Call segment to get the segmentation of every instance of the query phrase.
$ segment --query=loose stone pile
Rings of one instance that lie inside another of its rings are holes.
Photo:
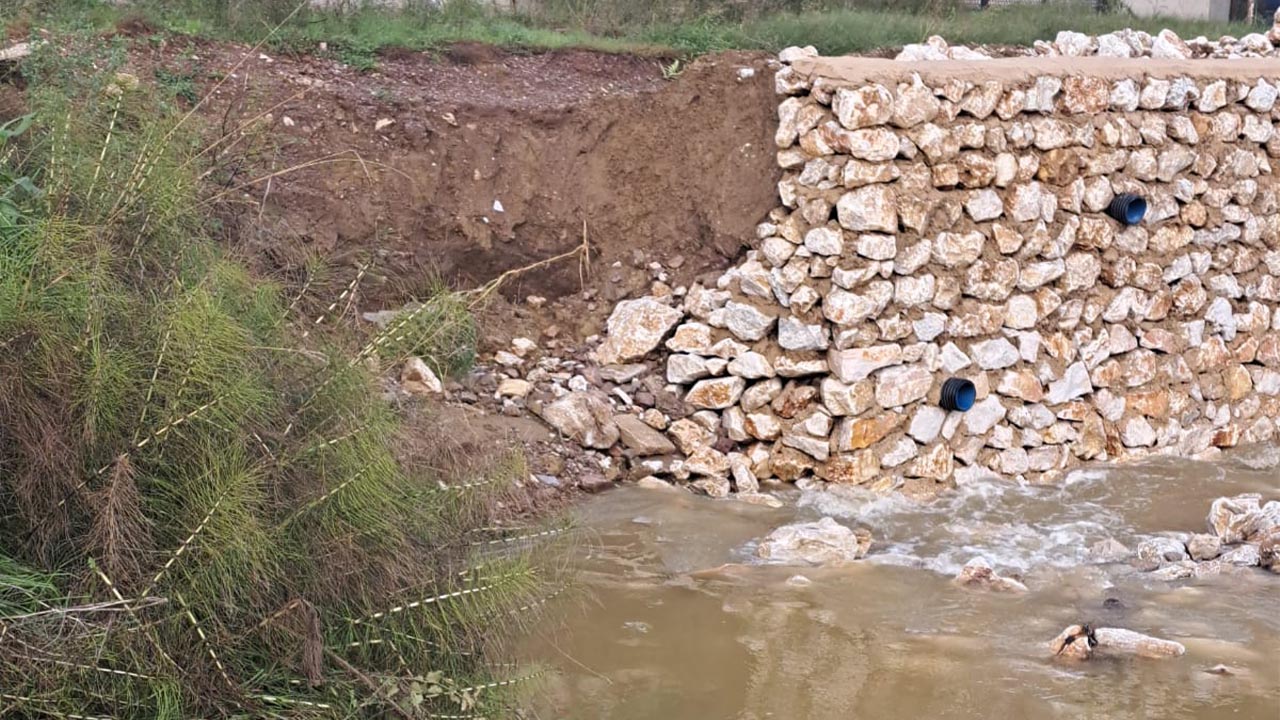
[[[1174,60],[1217,58],[1228,59],[1267,57],[1277,57],[1280,47],[1280,11],[1277,12],[1273,27],[1265,33],[1252,33],[1239,38],[1225,36],[1213,41],[1203,36],[1188,40],[1181,39],[1173,30],[1165,29],[1154,36],[1141,30],[1126,29],[1098,36],[1070,31],[1059,32],[1054,41],[1037,41],[1026,51],[1026,55],[1073,57],[1148,58]],[[895,59],[903,61],[946,60],[986,60],[992,57],[983,51],[962,46],[951,46],[941,36],[931,36],[925,43],[906,45]]]
[[[885,82],[877,64],[858,80],[862,59],[824,60],[790,48],[778,73],[780,206],[758,228],[754,251],[715,282],[618,303],[593,360],[604,371],[636,366],[656,351],[665,356],[666,391],[679,390],[685,407],[631,407],[631,439],[595,426],[619,426],[616,412],[583,395],[565,396],[542,412],[559,429],[601,450],[621,438],[639,473],[687,479],[709,494],[756,493],[760,479],[867,483],[928,497],[951,482],[991,473],[1035,479],[1086,461],[1165,453],[1201,458],[1241,442],[1273,438],[1280,411],[1280,204],[1270,165],[1280,152],[1275,126],[1279,77],[1215,78],[1195,70],[1144,76],[1141,63],[1123,81],[1077,75],[1066,69],[1016,80],[982,77],[983,62],[970,73],[921,74]],[[977,386],[977,404],[966,414],[939,408],[940,385],[947,376],[965,377]],[[1103,213],[1119,192],[1145,197],[1150,209],[1141,225],[1124,226]]]
[[[1223,497],[1213,501],[1207,520],[1208,533],[1167,535],[1144,540],[1133,554],[1117,543],[1108,540],[1094,547],[1093,555],[1107,561],[1128,561],[1139,570],[1149,572],[1152,577],[1168,580],[1208,577],[1258,566],[1280,575],[1280,501],[1261,503],[1260,495],[1246,494],[1232,497]]]

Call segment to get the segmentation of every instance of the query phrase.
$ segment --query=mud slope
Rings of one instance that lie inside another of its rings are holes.
[[[615,299],[648,289],[649,261],[678,266],[670,280],[681,283],[704,271],[727,266],[775,201],[772,76],[760,55],[733,53],[698,60],[668,82],[654,59],[571,51],[518,55],[479,46],[461,46],[443,56],[400,52],[381,58],[377,71],[361,73],[330,59],[249,56],[201,113],[223,127],[269,109],[266,144],[275,147],[255,159],[254,173],[342,153],[365,162],[327,162],[251,188],[244,196],[252,208],[243,227],[277,263],[296,263],[295,246],[344,262],[377,253],[375,275],[386,275],[383,285],[366,287],[363,305],[392,304],[414,291],[433,273],[457,287],[472,287],[507,271],[571,249],[581,242],[584,221],[594,254],[588,286],[600,302],[582,302],[578,264],[571,262],[524,276],[503,290],[509,298],[574,296],[550,305],[543,323],[554,321],[579,334],[594,333]],[[233,68],[247,52],[241,46],[207,45],[193,51],[151,51],[138,62],[166,65],[169,71],[208,75],[216,68]]]

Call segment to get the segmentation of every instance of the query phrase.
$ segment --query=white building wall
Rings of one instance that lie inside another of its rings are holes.
[[[1230,19],[1231,0],[1124,0],[1127,7],[1138,16],[1162,16],[1192,19],[1202,19],[1226,21]]]

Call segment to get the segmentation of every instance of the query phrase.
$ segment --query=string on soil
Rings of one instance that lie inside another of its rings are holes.
[[[464,370],[474,357],[474,323],[467,309],[487,291],[464,296],[441,289],[423,303],[433,308],[370,353],[343,317],[360,282],[331,283],[319,265],[302,277],[255,277],[208,235],[210,200],[193,159],[210,154],[196,143],[188,118],[167,113],[155,89],[117,70],[121,56],[94,54],[93,38],[59,38],[35,54],[26,69],[33,122],[0,136],[0,385],[0,684],[5,712],[52,717],[362,717],[502,714],[527,671],[495,664],[511,631],[537,620],[542,598],[559,590],[559,569],[538,560],[544,542],[567,536],[553,531],[492,550],[475,540],[493,536],[494,517],[527,473],[518,454],[462,452],[442,429],[407,428],[380,396],[377,375],[410,352],[430,357],[441,369]]]

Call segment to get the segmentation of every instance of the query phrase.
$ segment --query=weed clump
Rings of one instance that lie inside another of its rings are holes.
[[[369,340],[308,313],[337,304],[303,297],[313,288],[303,279],[256,278],[208,235],[194,132],[148,84],[118,71],[120,55],[86,59],[52,42],[28,66],[32,114],[0,129],[0,706],[27,717],[363,717],[490,716],[503,708],[512,677],[489,663],[509,628],[525,620],[547,578],[523,551],[482,552],[492,506],[523,470],[503,455],[461,464],[404,460],[397,452],[404,430],[377,388],[376,372],[415,352],[445,371],[465,368],[472,358],[475,330],[463,303],[443,289],[423,305],[429,309]],[[160,92],[185,94],[167,77]],[[446,453],[443,433],[433,443]]]

